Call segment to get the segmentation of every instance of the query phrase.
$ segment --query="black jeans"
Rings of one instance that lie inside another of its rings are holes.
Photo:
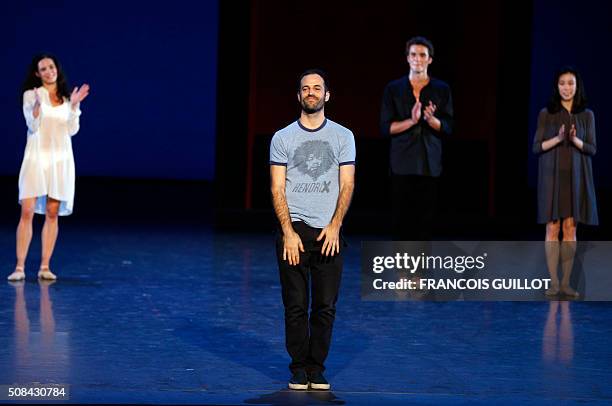
[[[286,347],[292,361],[289,367],[292,372],[302,369],[311,372],[323,371],[330,346],[343,264],[342,251],[334,256],[327,257],[320,254],[323,241],[315,241],[322,229],[312,228],[302,222],[294,222],[293,227],[301,239],[305,252],[300,254],[300,263],[292,267],[283,258],[283,240],[280,232],[277,239],[276,248],[285,314],[285,325]],[[312,296],[312,304],[309,318],[309,303]]]
[[[430,241],[433,236],[433,230],[435,223],[435,219],[438,190],[438,179],[434,177],[417,175],[392,175],[392,187],[393,239],[396,241]]]

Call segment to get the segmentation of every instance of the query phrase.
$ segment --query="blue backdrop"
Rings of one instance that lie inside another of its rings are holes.
[[[57,55],[72,85],[86,83],[91,85],[90,95],[82,105],[81,131],[73,138],[77,175],[210,180],[214,178],[218,12],[218,1],[133,2],[31,1],[4,4],[0,21],[0,72],[4,85],[0,95],[1,120],[0,175],[13,175],[18,173],[25,145],[26,131],[20,105],[21,85],[32,57],[39,52],[50,52]]]

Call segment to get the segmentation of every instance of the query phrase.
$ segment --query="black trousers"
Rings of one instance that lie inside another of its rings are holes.
[[[289,367],[292,372],[302,369],[311,372],[323,371],[330,346],[343,264],[342,251],[331,258],[321,255],[322,242],[315,241],[322,229],[312,228],[302,222],[294,222],[293,227],[300,237],[306,252],[300,254],[300,264],[291,266],[283,258],[283,241],[280,232],[276,244],[276,248],[285,314],[285,329],[286,347],[292,361]],[[311,300],[311,306],[309,318],[309,304]]]
[[[436,210],[438,190],[438,179],[434,177],[417,175],[397,175],[393,174],[391,179],[392,187],[392,201],[393,239],[397,241],[430,241],[433,236],[433,230],[435,223]]]

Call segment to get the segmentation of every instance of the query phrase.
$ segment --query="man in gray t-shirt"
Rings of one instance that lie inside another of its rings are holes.
[[[289,383],[289,388],[299,390],[311,389],[327,390],[331,387],[322,374],[330,344],[343,262],[340,235],[341,225],[350,203],[354,187],[355,159],[355,144],[352,131],[324,117],[324,106],[330,95],[324,72],[310,69],[301,75],[298,96],[302,109],[300,119],[274,134],[270,148],[271,189],[274,207],[281,230],[276,246],[285,315],[286,346],[292,361],[289,367],[293,375]],[[312,305],[309,318],[309,301]],[[309,290],[309,279],[312,286]]]
[[[332,219],[335,210],[339,192],[339,170],[341,166],[355,164],[355,147],[353,135],[351,131],[328,119],[324,119],[319,128],[313,130],[296,121],[276,133],[272,140],[270,150],[270,165],[286,166],[286,181],[285,192],[290,216],[292,221],[301,221],[312,227],[323,228],[329,224]]]

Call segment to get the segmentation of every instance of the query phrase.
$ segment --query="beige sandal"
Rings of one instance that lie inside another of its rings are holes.
[[[40,267],[38,274],[38,278],[46,280],[55,280],[57,279],[56,275],[51,272],[48,266],[43,266],[45,267]]]
[[[20,281],[25,279],[25,274],[24,267],[18,266],[17,265],[14,272],[8,276],[8,280],[13,282],[16,281]]]

